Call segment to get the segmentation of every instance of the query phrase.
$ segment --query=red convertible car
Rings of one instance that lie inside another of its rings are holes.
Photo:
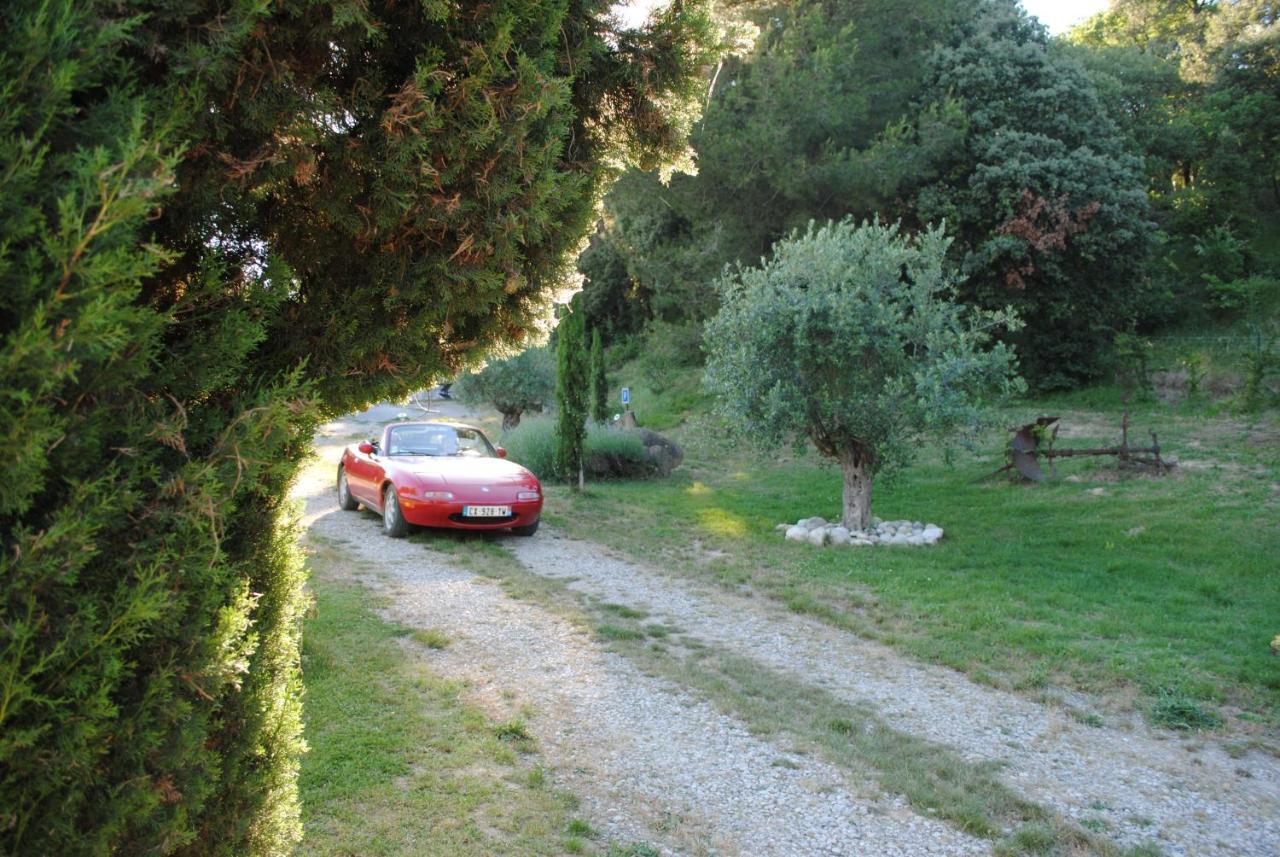
[[[469,425],[434,421],[426,422],[397,422],[386,426],[379,441],[367,441],[345,449],[337,472],[338,503],[343,510],[355,510],[361,504],[382,514],[384,533],[395,538],[408,535],[410,525],[475,530],[511,529],[516,535],[531,536],[537,531],[543,499],[538,477],[520,465],[505,460],[506,450],[493,446],[479,429]]]

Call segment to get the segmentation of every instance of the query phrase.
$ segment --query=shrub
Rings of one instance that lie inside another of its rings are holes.
[[[298,371],[246,372],[280,303],[286,271],[274,263],[234,279],[199,238],[190,265],[178,266],[174,249],[154,239],[156,207],[174,199],[186,118],[200,105],[201,85],[144,84],[129,58],[160,35],[128,8],[57,0],[6,4],[0,70],[8,88],[0,110],[0,236],[0,437],[15,455],[0,489],[0,669],[0,854],[259,854],[287,852],[300,835],[295,780],[301,737],[298,644],[302,573],[286,491],[309,446],[316,410]],[[173,39],[164,62],[183,67],[210,46]],[[241,31],[243,5],[220,19],[220,33]],[[216,65],[223,44],[200,60]]]
[[[1187,395],[1193,398],[1199,395],[1202,383],[1209,371],[1209,357],[1204,351],[1192,350],[1184,353],[1177,358],[1177,365],[1186,373]]]
[[[648,474],[652,470],[642,438],[637,433],[599,424],[588,427],[585,452],[588,472],[595,477],[618,477]]]
[[[1157,698],[1151,709],[1151,718],[1154,723],[1172,729],[1184,731],[1196,731],[1216,728],[1221,725],[1221,717],[1214,712],[1205,708],[1189,696],[1175,688],[1160,688],[1157,693]]]
[[[1232,316],[1256,319],[1273,318],[1280,313],[1280,277],[1268,274],[1260,273],[1234,279],[1224,279],[1212,274],[1205,276],[1210,301],[1217,308]]]
[[[1141,399],[1150,396],[1151,378],[1150,362],[1154,347],[1150,340],[1134,333],[1124,332],[1116,335],[1111,346],[1111,361],[1116,383],[1128,395]]]
[[[624,472],[645,471],[649,464],[643,443],[637,434],[608,426],[592,425],[587,428],[585,446],[585,457],[588,470],[592,476],[609,476]],[[517,428],[503,434],[503,445],[507,448],[510,459],[527,468],[543,479],[550,478],[556,474],[556,443],[554,421],[549,417],[524,420]]]
[[[556,471],[555,466],[556,444],[554,420],[548,416],[523,420],[518,426],[503,433],[502,444],[508,451],[509,459],[529,469],[541,479],[548,479],[553,477]]]

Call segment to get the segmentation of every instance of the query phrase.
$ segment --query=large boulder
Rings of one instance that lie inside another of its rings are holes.
[[[654,467],[657,474],[664,476],[668,475],[683,461],[683,450],[679,445],[667,438],[648,429],[639,428],[634,430],[639,434],[645,447],[648,459]]]

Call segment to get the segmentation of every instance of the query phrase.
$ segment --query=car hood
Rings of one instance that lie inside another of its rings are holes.
[[[536,485],[536,477],[524,467],[504,459],[463,457],[436,457],[397,462],[398,466],[408,473],[438,481],[442,481],[451,486],[461,488],[485,485]]]

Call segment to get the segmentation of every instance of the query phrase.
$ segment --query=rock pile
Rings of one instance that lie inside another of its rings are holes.
[[[812,517],[801,520],[794,524],[779,524],[776,528],[787,540],[807,542],[816,546],[862,546],[885,545],[924,546],[937,544],[945,532],[938,525],[905,520],[895,521],[883,521],[878,518],[872,518],[872,527],[866,530],[851,530],[837,523],[830,523],[821,517]]]

